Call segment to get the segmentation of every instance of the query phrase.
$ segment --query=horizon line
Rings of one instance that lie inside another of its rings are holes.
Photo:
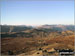
[[[28,24],[30,25],[24,24],[0,24],[3,25],[10,25],[17,26],[21,25],[30,26],[37,26],[48,25],[75,25],[73,24],[33,24],[35,25]]]

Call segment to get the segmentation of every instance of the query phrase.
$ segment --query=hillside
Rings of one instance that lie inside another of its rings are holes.
[[[7,31],[4,32],[3,30],[0,34],[1,34],[1,51],[2,55],[57,55],[58,56],[59,52],[56,51],[59,50],[65,49],[66,50],[67,49],[74,50],[74,33],[73,28],[71,31],[68,27],[68,30],[64,30],[60,31],[58,27],[58,30],[55,29],[57,28],[51,28],[53,29],[49,28],[35,28],[31,27],[17,26],[13,26],[13,28],[11,28],[11,30]],[[10,29],[10,27],[6,26],[7,27],[3,26],[4,28],[8,29],[9,28]],[[66,29],[68,26],[67,27],[64,26]],[[18,30],[13,30],[16,29]],[[15,28],[16,27],[18,28]]]

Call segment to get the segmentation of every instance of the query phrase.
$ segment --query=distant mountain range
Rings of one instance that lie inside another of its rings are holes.
[[[38,28],[51,29],[59,31],[71,30],[74,31],[75,30],[75,26],[73,25],[43,25],[39,27]]]
[[[7,25],[1,25],[1,32],[19,32],[24,31],[30,29],[34,28],[31,26],[20,25],[18,26]]]
[[[75,30],[75,26],[73,25],[43,25],[36,27],[30,26],[20,25],[16,26],[8,25],[0,25],[1,27],[1,32],[19,32],[27,30],[35,29],[39,29],[44,30],[44,29],[50,31],[48,30],[59,31],[63,31],[70,30],[74,31]]]

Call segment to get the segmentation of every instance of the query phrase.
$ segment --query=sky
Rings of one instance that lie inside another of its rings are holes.
[[[1,24],[14,25],[38,25],[51,24],[49,25],[54,24],[60,24],[69,25],[70,23],[70,25],[74,24],[74,1],[2,1],[1,4]]]

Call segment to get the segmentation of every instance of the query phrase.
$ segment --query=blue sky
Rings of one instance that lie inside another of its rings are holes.
[[[2,1],[1,6],[1,24],[16,25],[37,25],[52,24],[68,24],[68,25],[70,24],[74,24],[74,1]]]

